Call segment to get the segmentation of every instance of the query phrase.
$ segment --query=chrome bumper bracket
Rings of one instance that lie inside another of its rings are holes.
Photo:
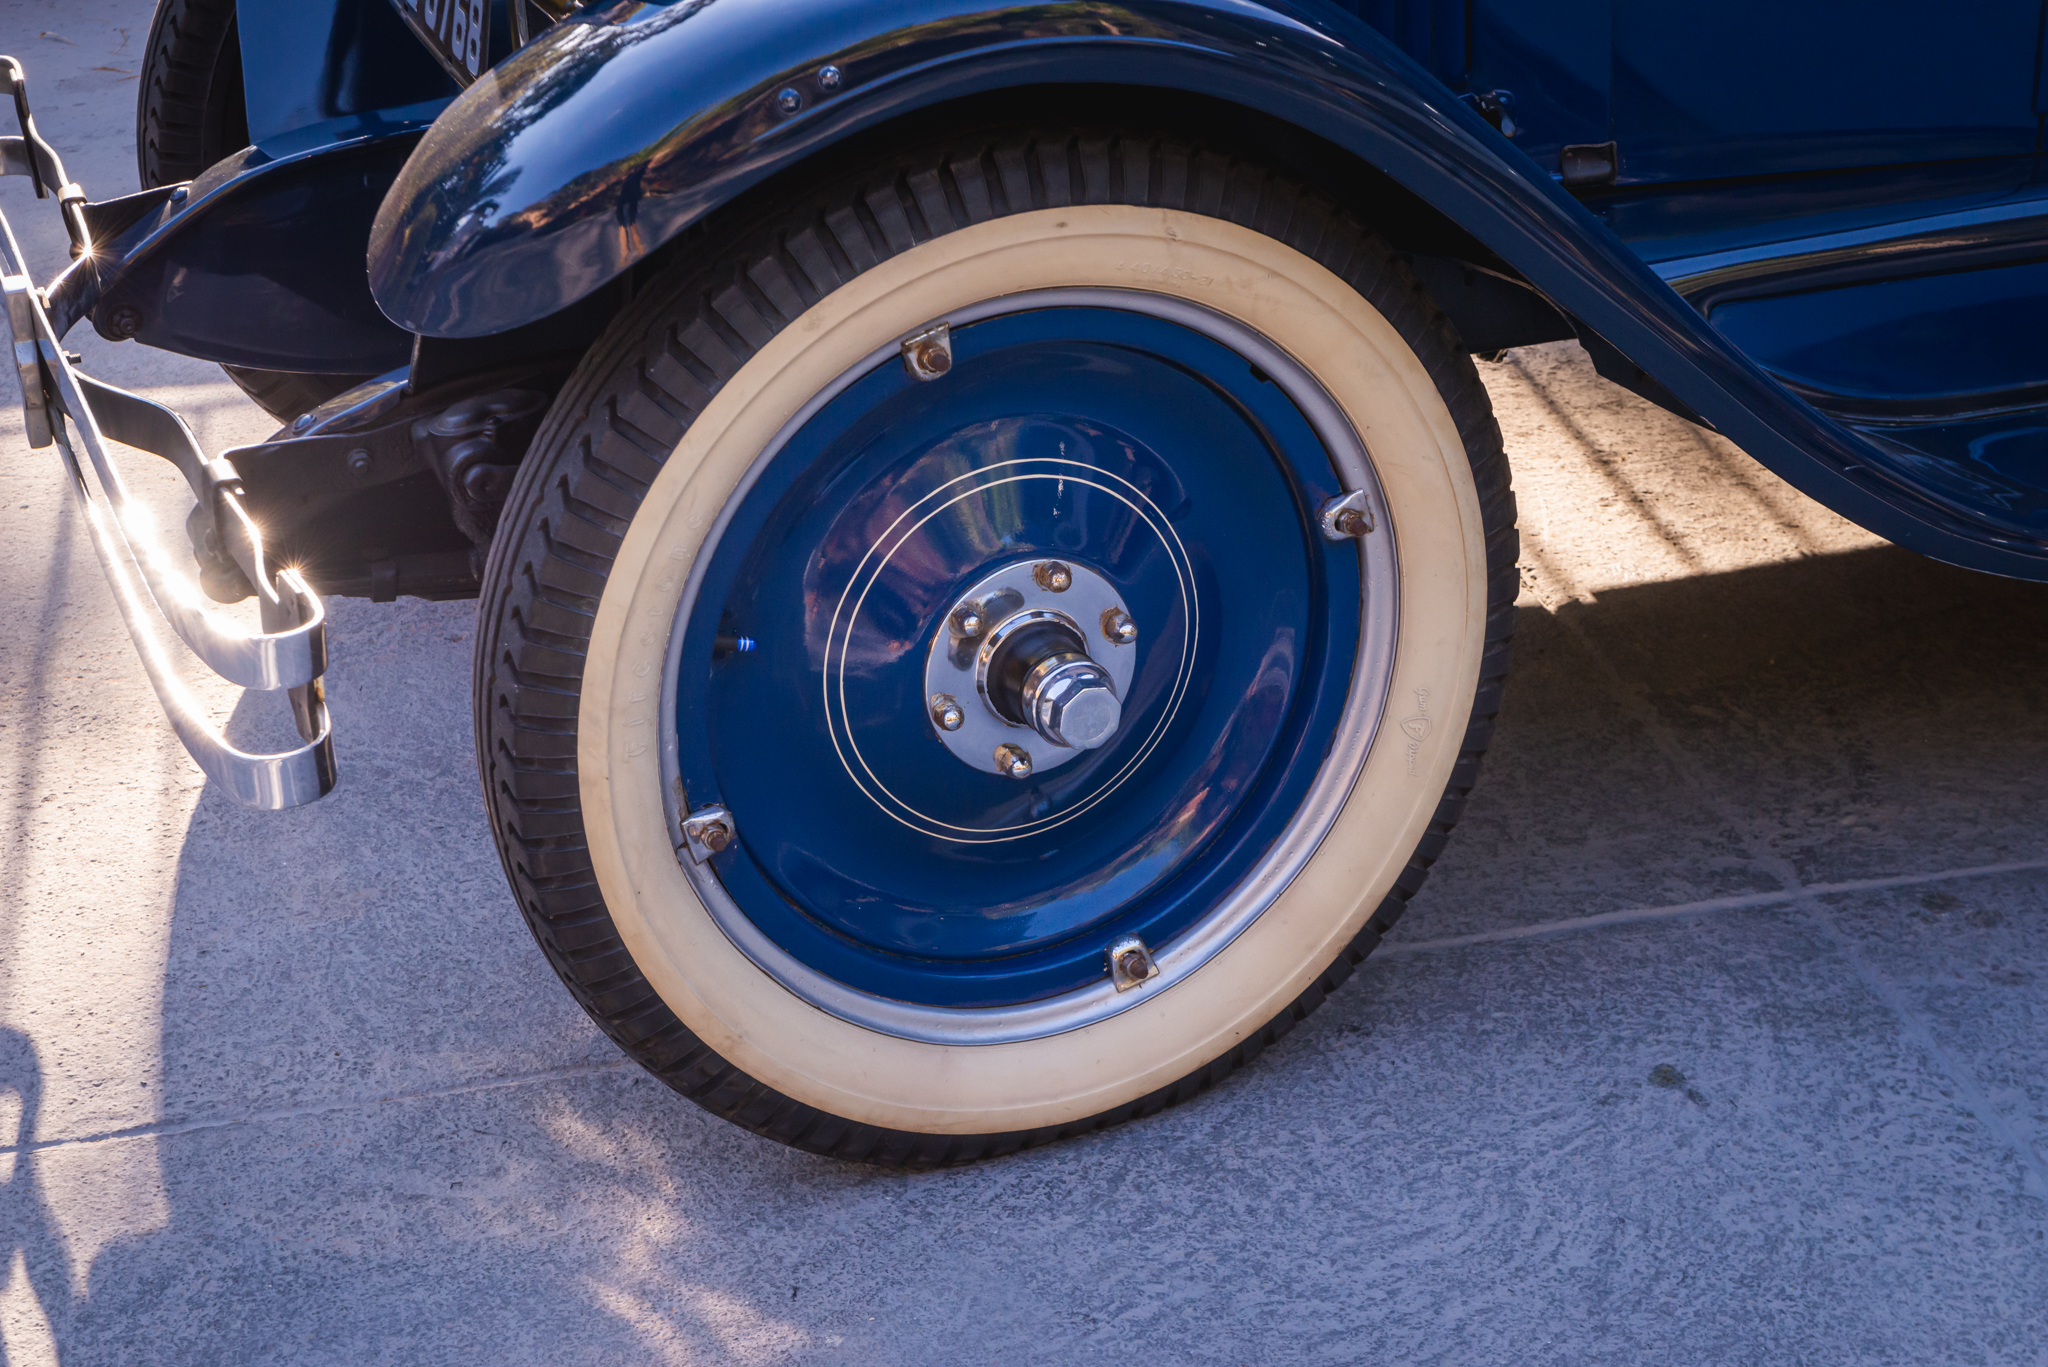
[[[331,792],[337,777],[322,678],[327,663],[324,605],[296,569],[270,567],[232,462],[208,458],[182,417],[161,404],[86,376],[72,362],[31,279],[12,227],[0,212],[0,282],[31,447],[55,444],[127,629],[171,726],[199,768],[239,804],[269,810],[303,805]],[[258,596],[261,631],[251,632],[209,604],[192,573],[177,566],[159,543],[146,510],[134,504],[104,445],[108,438],[171,460],[211,515],[227,550]],[[248,754],[228,742],[188,689],[156,626],[165,621],[194,655],[221,677],[247,689],[286,690],[303,746],[280,754]],[[0,174],[33,174],[42,146],[24,117],[24,139],[0,139]],[[0,57],[0,95],[11,94],[23,105],[19,63]],[[51,153],[36,182],[51,179],[70,192]],[[67,210],[73,196],[59,194]]]

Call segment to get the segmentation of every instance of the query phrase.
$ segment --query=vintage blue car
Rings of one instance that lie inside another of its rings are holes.
[[[139,193],[90,201],[33,124],[21,65],[0,66],[22,128],[0,151],[65,216],[74,262],[37,287],[8,232],[0,265],[32,444],[57,447],[168,717],[200,767],[239,802],[288,807],[332,788],[322,596],[480,598],[473,696],[480,781],[511,889],[552,965],[619,1047],[702,1107],[792,1146],[889,1165],[963,1162],[1145,1114],[1197,1094],[1286,1032],[1374,950],[1443,850],[1488,745],[1509,663],[1518,538],[1508,459],[1470,355],[1576,337],[1607,377],[1728,438],[1816,500],[1922,554],[1999,574],[2048,580],[2048,190],[2041,182],[2043,3],[1610,5],[1603,0],[618,0],[160,0],[140,87]],[[284,425],[264,444],[208,454],[174,412],[85,375],[63,341],[86,318],[100,333],[218,362]],[[188,701],[156,632],[163,621],[226,679],[289,694],[305,745],[284,755],[238,753]],[[192,485],[191,560],[154,542],[106,454],[112,440],[173,460]],[[260,635],[207,605],[258,597]]]

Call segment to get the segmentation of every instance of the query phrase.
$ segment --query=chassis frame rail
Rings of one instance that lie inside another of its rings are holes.
[[[126,626],[171,726],[198,767],[241,805],[271,810],[303,805],[331,792],[337,777],[322,678],[327,661],[324,605],[296,569],[268,565],[261,533],[245,509],[240,479],[231,462],[207,457],[184,418],[162,405],[79,372],[48,315],[46,293],[35,287],[12,227],[0,211],[0,289],[32,447],[55,445]],[[105,450],[108,438],[163,457],[177,466],[258,598],[261,631],[252,632],[209,605],[193,574],[174,565]],[[190,691],[157,628],[166,622],[192,653],[219,676],[246,689],[286,690],[303,746],[277,754],[250,754],[229,743]],[[75,259],[71,270],[91,268],[96,250],[86,230],[83,193],[65,177],[60,159],[34,129],[19,61],[0,56],[0,96],[11,96],[23,134],[0,139],[0,175],[28,175],[41,198],[56,190]]]

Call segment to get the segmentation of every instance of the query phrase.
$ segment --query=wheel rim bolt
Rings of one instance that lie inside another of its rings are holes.
[[[1064,593],[1072,584],[1072,575],[1068,566],[1059,561],[1046,561],[1038,564],[1033,571],[1034,580],[1040,588],[1053,593]]]
[[[1110,608],[1103,611],[1100,624],[1104,637],[1116,645],[1128,645],[1136,642],[1137,628],[1132,618],[1121,609]]]
[[[995,747],[994,757],[1000,773],[1018,780],[1026,779],[1032,771],[1032,762],[1028,753],[1020,746],[1006,743]]]
[[[952,619],[953,628],[960,636],[971,639],[979,636],[984,628],[985,622],[978,608],[970,605],[958,609]]]
[[[931,714],[933,722],[943,731],[951,732],[959,730],[965,721],[964,713],[954,698],[946,694],[936,694],[931,700]]]

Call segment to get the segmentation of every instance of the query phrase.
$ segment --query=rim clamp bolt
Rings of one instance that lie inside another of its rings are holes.
[[[936,381],[952,369],[953,359],[950,344],[950,327],[940,323],[903,341],[900,348],[905,368],[912,378],[922,381]]]
[[[711,804],[697,809],[681,822],[685,851],[694,862],[701,864],[730,847],[735,835],[735,826],[731,813],[721,805]]]
[[[1113,984],[1118,992],[1131,990],[1158,976],[1161,970],[1142,939],[1132,936],[1116,941],[1107,951]]]
[[[1363,537],[1374,530],[1375,523],[1365,490],[1356,490],[1329,500],[1323,505],[1320,515],[1321,528],[1325,539],[1339,542]]]

